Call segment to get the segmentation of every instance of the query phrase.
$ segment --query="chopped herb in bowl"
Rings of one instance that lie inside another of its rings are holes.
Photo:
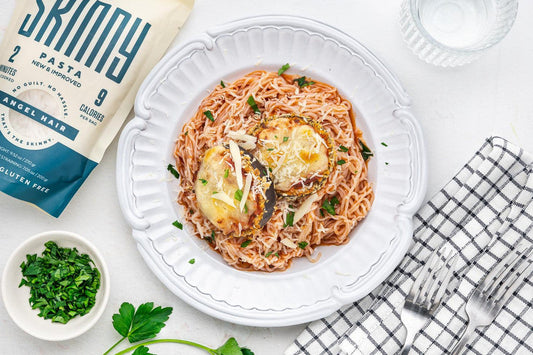
[[[30,296],[29,301],[32,309],[39,309],[39,316],[56,322],[65,324],[78,315],[82,316],[88,313],[95,304],[96,294],[100,286],[100,273],[93,261],[87,254],[80,254],[76,248],[62,248],[52,241],[44,243],[45,249],[40,257],[35,254],[27,254],[26,259],[20,266],[23,277],[18,287],[26,286],[30,287]]]

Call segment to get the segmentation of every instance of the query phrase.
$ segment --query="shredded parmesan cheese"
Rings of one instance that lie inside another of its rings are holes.
[[[221,191],[217,193],[212,195],[212,198],[215,199],[219,200],[225,203],[234,208],[235,208],[233,201],[234,200],[223,191]]]
[[[239,148],[237,144],[232,140],[230,140],[229,143],[230,152],[235,165],[235,173],[237,181],[238,186],[242,191],[243,186],[242,165],[241,156]]]
[[[242,212],[246,203],[250,190],[252,181],[252,176],[251,174],[247,174],[242,198],[240,202],[240,211]]]
[[[309,212],[311,211],[313,203],[318,200],[318,196],[315,192],[305,200],[302,204],[295,212],[293,222],[295,224]]]
[[[285,238],[281,240],[281,243],[288,247],[292,249],[296,249],[297,247],[297,245],[292,241],[288,238]]]

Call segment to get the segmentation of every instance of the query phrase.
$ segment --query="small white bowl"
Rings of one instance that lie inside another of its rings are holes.
[[[82,334],[91,328],[101,316],[108,301],[110,290],[108,269],[101,254],[92,243],[74,233],[63,231],[50,231],[35,235],[24,242],[12,253],[7,262],[3,272],[1,289],[3,302],[9,315],[20,328],[29,334],[40,339],[51,341],[61,341],[71,339]],[[49,319],[44,319],[38,316],[39,309],[33,310],[29,304],[30,288],[26,286],[18,287],[23,275],[19,265],[26,260],[26,254],[34,254],[41,255],[45,248],[44,244],[48,241],[54,241],[61,247],[76,247],[80,254],[88,254],[101,274],[100,287],[96,296],[95,304],[87,315],[75,317],[65,324],[54,323]]]

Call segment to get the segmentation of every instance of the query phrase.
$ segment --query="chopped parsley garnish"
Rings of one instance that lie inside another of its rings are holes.
[[[199,179],[200,181],[204,186],[207,185],[208,181],[204,179]]]
[[[286,220],[284,224],[284,227],[291,226],[293,226],[294,220],[294,218],[295,212],[291,211],[287,214],[286,219]]]
[[[273,172],[272,168],[270,167],[268,168],[269,172]]]
[[[195,259],[193,258],[189,260],[188,263],[192,265],[193,264],[195,264]]]
[[[218,191],[213,191],[212,193],[213,195],[218,193]]]
[[[216,232],[212,231],[210,236],[204,236],[204,239],[208,241],[210,243],[214,243],[215,241],[215,233]]]
[[[270,251],[266,253],[265,256],[267,258],[274,253],[271,251]]]
[[[280,257],[278,252],[274,253],[275,256],[279,258]]]
[[[229,169],[225,169],[224,178],[228,178],[229,174]]]
[[[272,151],[275,149],[273,148],[268,148],[267,151]]]
[[[280,76],[286,71],[290,68],[290,64],[288,63],[287,63],[281,67],[278,71],[278,75]]]
[[[252,241],[253,240],[249,239],[245,241],[241,244],[242,249],[243,248],[246,248]]]
[[[184,134],[184,136],[187,136],[188,135],[188,131],[187,130]]]
[[[252,109],[253,109],[254,113],[259,114],[261,113],[253,96],[251,94],[247,100],[247,102]]]
[[[373,156],[373,154],[372,152],[360,139],[359,142],[361,146],[362,152],[362,156],[364,160],[364,161],[369,160],[367,159]]]
[[[189,211],[189,215],[190,213],[191,215],[194,214],[194,210],[192,209],[190,209]]]
[[[20,266],[23,277],[18,287],[26,286],[30,287],[30,296],[29,301],[32,309],[39,309],[39,316],[57,323],[66,323],[78,315],[82,316],[88,313],[94,305],[97,292],[100,286],[100,273],[89,256],[85,254],[80,254],[76,248],[61,248],[54,241],[49,241],[44,244],[45,248],[41,256],[27,254],[25,260]]]
[[[176,221],[173,222],[172,225],[181,230],[183,230],[183,224],[176,220]]]
[[[389,165],[389,163],[387,162],[384,163],[387,165]]]
[[[283,142],[287,142],[289,139],[290,138],[286,136],[283,138]]]
[[[209,110],[205,111],[203,113],[210,121],[214,122],[215,120],[213,115],[211,111]]]
[[[336,196],[335,196],[330,199],[330,203],[334,206],[338,204],[340,204],[340,202]]]
[[[302,88],[315,84],[315,82],[311,81],[306,81],[306,77],[304,76],[297,79],[294,79],[293,82],[297,82],[297,83],[301,89]]]
[[[234,198],[238,201],[241,201],[243,196],[243,191],[239,189],[237,190],[236,190],[234,194]]]
[[[384,147],[388,147],[388,145],[386,143],[382,142],[381,141],[381,145],[386,146]]]
[[[176,179],[179,179],[180,176],[178,172],[174,167],[172,164],[168,164],[167,169]]]
[[[308,242],[302,241],[304,242],[299,242],[298,244],[299,248],[304,249],[308,246]]]
[[[338,160],[337,163],[339,165],[343,165],[347,162],[345,160],[341,159],[342,160]]]
[[[331,202],[332,201],[325,199],[327,200],[324,200],[321,207],[322,207],[322,209],[329,213],[331,215],[336,215],[335,207],[335,204]]]
[[[326,217],[325,216],[323,209],[320,209],[320,213],[322,217]]]
[[[225,88],[226,87],[223,81],[221,79],[220,84],[222,88]]]
[[[338,150],[338,151],[347,152],[348,152],[349,149],[346,147],[342,145],[341,145]]]
[[[248,208],[246,204],[244,206],[244,212],[247,213],[248,213]]]

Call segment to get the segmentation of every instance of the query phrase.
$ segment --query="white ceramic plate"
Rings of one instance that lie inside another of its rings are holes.
[[[117,181],[121,208],[132,229],[139,251],[156,276],[175,294],[201,311],[230,322],[254,326],[283,326],[302,323],[328,315],[343,305],[364,297],[389,275],[405,254],[412,237],[412,217],[424,197],[426,185],[426,168],[424,148],[419,127],[410,110],[410,101],[397,80],[378,59],[353,38],[327,25],[303,18],[280,16],[250,18],[227,24],[207,32],[189,43],[173,50],[156,66],[141,88],[136,100],[135,110],[136,116],[125,128],[120,139],[117,163]],[[176,164],[173,158],[174,142],[183,125],[194,113],[203,97],[222,80],[232,81],[249,72],[260,69],[275,71],[286,62],[292,64],[289,73],[298,73],[334,85],[354,105],[358,124],[375,155],[369,165],[369,175],[375,189],[375,202],[366,219],[352,231],[350,243],[343,246],[319,247],[322,257],[318,263],[312,264],[305,258],[295,261],[289,270],[275,273],[243,272],[227,266],[220,256],[208,248],[205,242],[173,227],[172,222],[180,219],[181,212],[176,202],[177,181],[168,174],[166,168],[169,163]],[[193,258],[197,261],[193,264],[187,262]]]
[[[53,341],[63,341],[79,336],[91,328],[98,320],[104,312],[110,293],[109,276],[107,267],[102,256],[93,244],[84,238],[74,233],[63,231],[50,231],[38,234],[26,240],[12,253],[7,262],[2,275],[2,299],[8,313],[15,323],[23,330],[31,335],[44,340]],[[95,304],[87,315],[75,317],[65,324],[55,323],[38,316],[39,310],[31,308],[29,303],[30,293],[29,287],[18,287],[22,277],[20,265],[26,259],[26,254],[41,254],[45,249],[44,244],[49,241],[54,241],[61,247],[76,248],[81,253],[88,254],[100,272],[100,287],[96,295]]]

